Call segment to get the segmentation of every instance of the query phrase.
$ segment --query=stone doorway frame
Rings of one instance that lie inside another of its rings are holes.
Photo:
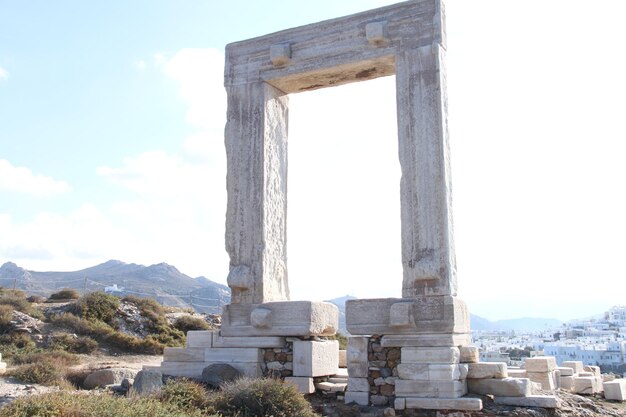
[[[454,251],[448,135],[447,126],[445,9],[441,0],[414,0],[353,15],[295,28],[248,40],[229,44],[226,48],[225,84],[228,100],[225,140],[227,155],[227,183],[226,248],[230,258],[228,284],[232,290],[232,304],[255,305],[289,300],[287,261],[287,188],[288,94],[362,81],[395,74],[399,149],[401,169],[401,224],[403,273],[402,298],[430,296],[456,296],[456,267]]]

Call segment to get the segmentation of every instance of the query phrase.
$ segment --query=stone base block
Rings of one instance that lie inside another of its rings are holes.
[[[213,333],[218,331],[205,330],[203,331],[187,331],[186,347],[191,348],[197,348],[212,347]]]
[[[557,388],[557,384],[555,375],[554,371],[550,372],[532,372],[528,371],[527,376],[531,381],[535,382],[540,383],[543,390],[553,391]]]
[[[603,382],[604,395],[607,400],[626,401],[626,379],[619,379],[608,382]]]
[[[589,372],[590,372],[594,375],[592,376],[598,376],[598,377],[602,376],[600,367],[598,366],[596,366],[588,365],[583,367],[584,371]]]
[[[574,392],[578,394],[593,395],[593,394],[602,392],[603,388],[601,378],[593,376],[587,376],[583,377],[574,377]]]
[[[346,404],[355,403],[359,405],[365,405],[365,406],[369,405],[369,392],[356,392],[347,391],[345,394],[344,400]]]
[[[531,395],[531,381],[526,378],[512,378],[497,379],[468,379],[467,381],[468,391],[473,394],[484,395],[492,395],[506,397],[525,397]]]
[[[203,347],[208,348],[212,347],[217,348],[281,348],[285,346],[285,338],[276,336],[262,337],[227,337],[221,336],[218,330],[210,330],[206,331],[191,331],[187,332],[187,338],[186,347],[190,348]]]
[[[348,338],[347,359],[347,370],[350,377],[363,378],[368,377],[368,369],[369,365],[368,358],[368,344],[369,338],[366,337],[357,336]]]
[[[471,336],[467,333],[445,333],[441,334],[431,334],[409,335],[387,335],[382,337],[381,344],[384,347],[459,347],[468,345],[471,341]]]
[[[331,303],[304,301],[286,301],[282,302],[272,302],[260,304],[232,304],[224,306],[220,335],[225,337],[248,336],[330,336],[336,333],[338,326],[338,308]]]
[[[370,388],[370,386],[368,378],[357,378],[349,377],[348,382],[347,390],[349,391],[356,392],[369,392]]]
[[[408,397],[404,399],[404,407],[408,409],[454,410],[480,411],[483,407],[482,400],[478,398],[416,398]]]
[[[461,380],[465,379],[468,373],[468,364],[420,364],[402,363],[397,365],[398,377],[404,380],[440,381],[444,381]]]
[[[476,363],[480,362],[480,356],[478,347],[470,346],[460,346],[460,363]]]
[[[285,337],[274,336],[258,337],[226,337],[221,335],[217,332],[213,333],[212,347],[217,348],[283,348],[286,344]]]
[[[166,362],[204,362],[205,351],[204,347],[183,348],[179,347],[165,347],[163,354],[163,360]]]
[[[339,346],[337,340],[330,340],[326,341],[293,341],[293,376],[311,377],[335,375],[338,369]]]
[[[565,361],[560,365],[563,367],[568,367],[573,369],[575,375],[576,374],[577,374],[584,371],[584,365],[582,361]]]
[[[469,333],[469,316],[467,308],[464,302],[456,297],[448,296],[420,296],[415,298],[403,298],[367,299],[347,300],[346,305],[346,320],[347,330],[354,335],[363,335],[380,334],[384,335],[405,334],[437,334],[441,333],[458,334]]]
[[[427,397],[432,398],[459,398],[467,394],[467,386],[465,381],[430,381],[402,380],[400,379],[395,381],[395,394],[400,397],[410,397],[423,398]]]
[[[508,377],[519,378],[527,378],[527,371],[524,369],[518,369],[507,368]]]
[[[504,378],[508,377],[507,363],[502,362],[485,362],[481,363],[470,363],[468,370],[467,378],[477,379],[500,378]]]
[[[551,356],[539,356],[531,358],[526,358],[524,362],[524,368],[528,372],[550,372],[555,370],[557,366],[555,357]]]
[[[346,390],[347,384],[345,383],[335,383],[328,381],[324,381],[326,382],[320,382],[314,385],[317,390],[328,392],[343,392]]]
[[[339,368],[347,368],[347,351],[345,350],[340,349],[338,353],[338,358]]]
[[[164,352],[164,363],[173,362],[221,362],[225,363],[236,362],[262,362],[262,353],[260,349],[252,348],[204,348],[200,347],[192,348],[165,347]]]
[[[574,376],[561,376],[560,379],[560,388],[567,391],[573,391],[574,387]]]
[[[160,371],[164,375],[194,378],[200,378],[204,368],[214,363],[223,363],[220,361],[216,362],[163,362],[160,367],[154,367],[154,369]],[[257,378],[262,376],[262,372],[260,363],[229,362],[228,364],[234,367],[244,375],[253,378]]]
[[[401,350],[401,363],[406,364],[459,364],[460,354],[458,347],[403,347]]]
[[[284,381],[295,386],[300,393],[305,394],[311,394],[315,392],[315,388],[313,378],[309,377],[286,377]]]
[[[526,407],[555,408],[559,408],[559,402],[557,396],[547,395],[532,395],[525,397],[497,397],[493,400],[496,404],[513,406]]]

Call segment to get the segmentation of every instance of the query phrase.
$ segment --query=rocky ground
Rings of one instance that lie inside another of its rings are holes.
[[[379,407],[351,405],[346,405],[339,401],[320,394],[311,396],[310,400],[314,408],[320,415],[335,417],[390,417],[394,416],[415,417],[602,417],[626,417],[626,403],[607,401],[600,397],[575,395],[558,390],[557,394],[561,401],[561,408],[553,410],[538,408],[526,408],[496,405],[489,397],[482,397],[484,407],[482,411],[452,411],[414,410],[396,411],[386,407]]]

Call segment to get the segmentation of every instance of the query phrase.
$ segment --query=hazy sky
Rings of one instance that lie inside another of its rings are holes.
[[[249,1],[148,0],[93,2],[61,0],[0,0],[0,264],[10,260],[30,270],[76,270],[111,259],[144,264],[168,262],[187,274],[225,282],[229,262],[224,249],[225,183],[223,49],[230,42],[393,3],[385,0]],[[626,56],[624,52],[626,3],[620,0],[579,1],[575,0],[448,0],[448,79],[456,249],[460,292],[473,313],[493,319],[526,316],[546,316],[564,319],[596,314],[615,304],[626,304],[626,219],[626,126]],[[395,126],[394,77],[290,96],[289,261],[292,299],[327,299],[349,294],[362,298],[400,296],[401,282],[399,215],[399,170]]]

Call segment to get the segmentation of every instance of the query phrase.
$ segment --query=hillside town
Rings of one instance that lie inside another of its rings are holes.
[[[604,313],[604,317],[575,320],[570,321],[559,327],[547,328],[540,331],[519,333],[502,331],[472,331],[474,345],[481,348],[481,361],[506,362],[510,365],[520,365],[525,357],[540,355],[554,356],[558,364],[568,361],[580,361],[589,366],[599,366],[603,372],[610,372],[618,374],[626,374],[626,306],[614,306]]]

